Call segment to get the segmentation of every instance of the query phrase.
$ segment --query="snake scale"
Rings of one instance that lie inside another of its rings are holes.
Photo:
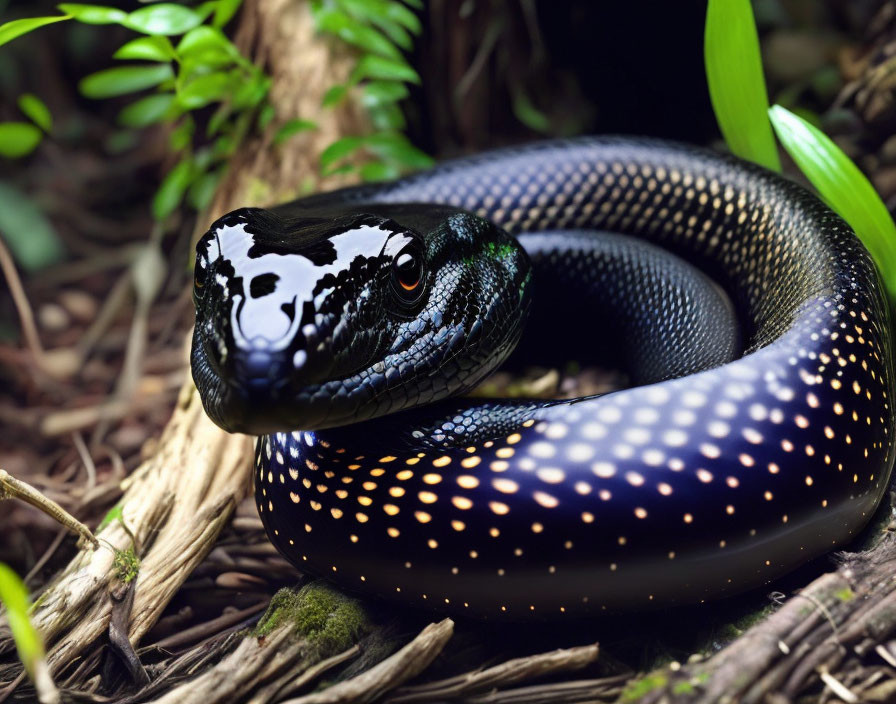
[[[225,430],[258,435],[255,472],[257,506],[271,541],[297,567],[351,589],[413,605],[489,618],[523,618],[699,602],[754,588],[851,539],[866,524],[885,492],[894,456],[893,372],[887,306],[873,261],[847,225],[806,189],[764,169],[702,149],[653,140],[606,137],[543,142],[455,160],[399,180],[310,196],[272,209],[239,209],[218,220],[198,244],[195,277],[196,322],[192,354],[192,372],[208,415]],[[624,369],[633,385],[613,393],[570,400],[484,399],[461,396],[501,364],[554,363],[572,359]]]

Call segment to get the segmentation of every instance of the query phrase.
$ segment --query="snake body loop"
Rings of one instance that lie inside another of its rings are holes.
[[[198,245],[193,373],[209,415],[227,430],[257,433],[255,497],[271,541],[298,567],[360,591],[416,605],[483,616],[517,618],[700,601],[754,588],[851,539],[866,524],[886,489],[894,454],[893,374],[888,309],[870,256],[846,224],[803,188],[755,166],[698,149],[650,140],[587,138],[503,150],[453,162],[391,183],[358,187],[306,198],[268,211],[245,209],[221,218]],[[552,401],[457,398],[509,357],[510,363],[607,360],[629,372],[634,387],[597,397]]]

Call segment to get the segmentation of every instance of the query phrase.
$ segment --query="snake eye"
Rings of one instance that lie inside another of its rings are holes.
[[[194,292],[196,295],[200,295],[205,287],[209,276],[209,264],[205,257],[199,256],[196,261],[194,269]]]
[[[416,302],[423,290],[423,257],[418,244],[414,243],[404,248],[394,259],[392,275],[393,287],[400,299],[409,303]]]

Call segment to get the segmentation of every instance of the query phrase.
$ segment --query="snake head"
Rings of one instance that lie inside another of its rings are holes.
[[[227,431],[259,434],[300,429],[311,430],[347,424],[454,395],[470,388],[502,361],[516,345],[528,310],[530,270],[526,254],[503,230],[469,213],[437,206],[379,205],[325,213],[310,211],[298,217],[260,209],[240,209],[220,218],[198,242],[194,278],[196,317],[191,358],[193,376],[209,416]]]

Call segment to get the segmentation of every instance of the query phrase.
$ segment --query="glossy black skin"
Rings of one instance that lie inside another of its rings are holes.
[[[272,432],[258,441],[255,497],[271,540],[295,565],[353,589],[412,604],[484,617],[524,618],[703,601],[755,587],[848,540],[865,524],[884,493],[894,457],[893,374],[888,312],[871,259],[846,224],[802,188],[754,166],[697,149],[652,141],[605,138],[552,142],[460,160],[394,183],[339,191],[287,204],[251,224],[259,240],[275,235],[292,256],[333,236],[316,218],[389,217],[427,243],[427,272],[435,278],[448,266],[455,277],[432,281],[421,305],[431,327],[397,316],[389,305],[385,271],[395,260],[372,250],[359,270],[343,261],[346,293],[333,308],[333,331],[309,366],[288,373],[277,363],[253,397],[238,369],[211,360],[218,338],[231,346],[226,323],[234,299],[218,288],[199,294],[193,372],[209,414],[226,429]],[[448,399],[505,359],[524,325],[526,332],[510,362],[610,359],[627,370],[637,386],[605,396],[559,402]],[[417,201],[464,209],[519,235],[528,257],[498,229],[461,219],[447,226],[441,214],[428,221]],[[358,369],[397,373],[404,383],[383,386],[380,394],[357,394]],[[402,368],[401,354],[378,366],[399,336],[408,350],[421,344],[427,364]],[[374,329],[352,307],[366,289],[381,305]],[[628,246],[597,229],[637,237]],[[535,306],[524,324],[530,289]],[[477,315],[496,311],[485,325]]]

